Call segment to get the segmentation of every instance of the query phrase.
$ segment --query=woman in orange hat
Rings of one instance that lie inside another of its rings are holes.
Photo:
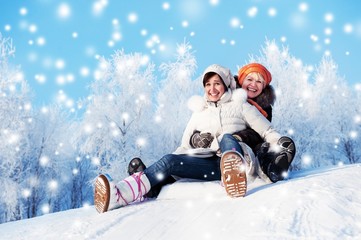
[[[269,145],[262,139],[260,135],[251,128],[246,129],[232,134],[241,142],[243,142],[250,146],[253,151],[257,156],[262,169],[266,175],[270,178],[272,182],[276,182],[280,180],[283,180],[295,155],[295,145],[292,139],[288,137],[282,137],[278,143],[282,150],[278,152],[269,151]],[[268,69],[261,64],[257,63],[250,63],[239,69],[238,74],[235,78],[239,86],[247,92],[248,102],[253,105],[271,122],[272,118],[272,106],[276,98],[274,90],[270,84],[272,80],[272,76]]]
[[[239,75],[234,77],[238,84],[238,87],[243,88],[247,92],[248,102],[253,105],[271,122],[272,120],[272,107],[276,99],[275,92],[273,88],[270,84],[272,80],[272,76],[268,69],[262,65],[258,63],[251,63],[246,65],[239,69],[238,74]],[[252,129],[247,129],[242,131],[235,134],[235,136],[252,148],[252,150],[256,153],[258,149],[263,142],[263,139]]]

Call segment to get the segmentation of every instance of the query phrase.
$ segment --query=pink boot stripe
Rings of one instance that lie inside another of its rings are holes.
[[[145,173],[141,172],[138,174],[140,175],[134,174],[132,176],[137,183],[138,187],[138,195],[136,199],[141,199],[142,201],[143,195],[145,195],[147,193],[147,189],[145,184],[144,183],[141,179],[141,176]],[[142,188],[141,184],[142,186],[143,184],[143,189]],[[142,190],[144,189],[144,191]]]
[[[132,202],[133,201],[135,201],[136,200],[135,195],[135,194],[134,190],[131,185],[128,181],[124,179],[124,180],[128,185],[132,192],[133,198]]]
[[[132,176],[136,182],[138,187],[138,195],[136,199],[139,199],[143,197],[142,189],[141,188],[140,183],[142,182],[140,178],[140,175],[143,173],[140,173],[139,176],[135,174],[132,175]]]
[[[117,202],[119,202],[119,198],[123,198],[122,199],[125,203],[127,206],[129,204],[126,200],[122,195],[119,189],[116,187],[117,192],[116,195],[118,195]]]

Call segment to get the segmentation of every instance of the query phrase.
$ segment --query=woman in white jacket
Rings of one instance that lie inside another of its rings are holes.
[[[113,181],[109,175],[105,174],[99,175],[95,184],[94,204],[98,212],[103,212],[124,206],[144,196],[152,187],[162,185],[169,176],[175,176],[209,181],[222,180],[223,184],[228,195],[232,197],[240,197],[246,195],[247,177],[246,173],[254,165],[244,159],[242,147],[232,135],[234,132],[242,130],[249,126],[255,130],[263,138],[273,146],[281,137],[271,126],[270,122],[253,106],[247,102],[247,94],[241,89],[235,90],[236,83],[229,69],[215,64],[208,67],[203,74],[204,97],[194,97],[188,102],[194,112],[184,132],[181,145],[173,154],[167,154],[143,171],[134,174],[118,182]],[[211,133],[212,143],[210,148],[199,148],[195,149],[191,147],[189,140],[195,130]]]

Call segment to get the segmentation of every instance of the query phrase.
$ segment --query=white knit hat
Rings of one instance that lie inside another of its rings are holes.
[[[234,78],[229,69],[217,64],[213,64],[213,65],[208,66],[205,70],[203,74],[202,80],[204,84],[204,78],[206,73],[212,72],[216,73],[220,76],[227,88],[229,88],[233,90],[236,89],[236,82]]]

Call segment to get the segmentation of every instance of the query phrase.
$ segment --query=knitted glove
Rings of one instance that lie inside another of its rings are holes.
[[[194,131],[194,132],[190,139],[190,144],[192,147],[193,148],[208,148],[210,147],[212,142],[214,138],[211,134],[212,133],[202,133],[199,131]]]

